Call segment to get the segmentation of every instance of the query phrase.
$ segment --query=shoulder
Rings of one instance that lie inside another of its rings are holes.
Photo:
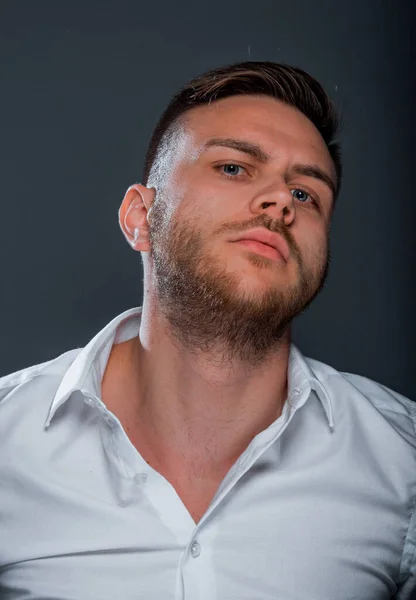
[[[32,392],[37,391],[43,396],[47,396],[51,392],[50,399],[51,401],[54,389],[58,387],[61,380],[70,365],[75,359],[77,355],[81,350],[79,347],[68,351],[48,361],[37,364],[12,372],[0,377],[0,414],[6,410],[12,401],[24,398],[33,402],[35,398]]]
[[[383,416],[384,420],[391,426],[416,449],[416,401],[381,383],[368,377],[354,373],[339,371],[329,365],[311,358],[305,357],[306,362],[316,377],[325,388],[336,411],[338,403],[348,399],[347,406],[353,410],[354,406],[358,409],[365,407],[376,411]]]

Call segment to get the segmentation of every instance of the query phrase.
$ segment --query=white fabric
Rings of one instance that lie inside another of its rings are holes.
[[[101,402],[101,381],[112,345],[134,337],[139,333],[141,307],[125,311],[98,333],[84,349],[75,348],[50,361],[7,375],[0,379],[0,597],[9,599],[100,600],[382,600],[390,598],[405,600],[416,599],[415,547],[416,543],[416,403],[367,377],[341,372],[317,360],[305,357],[292,342],[288,373],[288,398],[280,417],[265,430],[258,434],[225,477],[205,515],[196,526],[171,484],[147,464],[129,440],[116,417]]]

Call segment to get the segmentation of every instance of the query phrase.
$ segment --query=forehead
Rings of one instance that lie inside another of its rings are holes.
[[[285,152],[296,153],[296,159],[312,159],[333,170],[332,160],[324,140],[312,122],[301,112],[295,108],[271,97],[265,96],[244,96],[240,95],[222,99],[209,104],[193,108],[185,114],[184,143],[187,153],[195,158],[200,154],[206,141],[211,138],[218,137],[242,138],[260,145],[273,158],[279,159]]]

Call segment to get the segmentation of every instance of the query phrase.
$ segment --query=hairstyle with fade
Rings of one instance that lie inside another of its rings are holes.
[[[193,108],[235,95],[263,95],[270,96],[298,109],[314,124],[326,144],[333,161],[337,178],[337,184],[334,205],[340,191],[342,175],[341,152],[340,144],[334,141],[341,128],[341,118],[333,102],[316,79],[299,68],[268,61],[248,61],[216,68],[203,73],[186,84],[174,95],[159,120],[151,137],[145,159],[142,181],[144,185],[148,184],[149,178],[156,181],[160,180],[166,167],[166,159],[176,141],[175,133],[187,111]]]

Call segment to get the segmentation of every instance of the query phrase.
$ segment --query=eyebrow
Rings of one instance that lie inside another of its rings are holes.
[[[247,154],[251,156],[262,163],[268,162],[272,157],[256,144],[248,141],[231,138],[211,138],[204,144],[203,151],[213,146],[228,147]],[[316,164],[308,164],[296,163],[291,170],[297,174],[313,178],[327,185],[335,198],[336,192],[336,185],[331,176],[324,170]]]
[[[204,149],[208,149],[209,147],[216,146],[228,147],[250,155],[252,156],[260,162],[265,163],[272,157],[268,154],[256,144],[247,141],[230,138],[211,138],[204,144]]]

